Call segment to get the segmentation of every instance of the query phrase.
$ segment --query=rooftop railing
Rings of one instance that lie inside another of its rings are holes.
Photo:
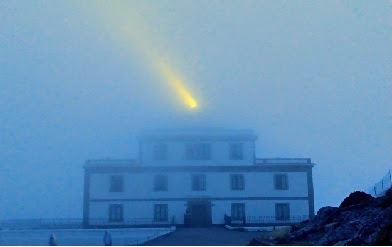
[[[256,163],[259,164],[291,164],[295,163],[302,164],[311,164],[311,159],[309,158],[256,158]]]

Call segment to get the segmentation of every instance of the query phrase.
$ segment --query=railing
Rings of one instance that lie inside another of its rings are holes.
[[[80,229],[86,226],[89,228],[104,228],[137,227],[148,227],[152,228],[157,227],[165,227],[175,225],[176,221],[174,217],[164,221],[156,221],[152,218],[135,218],[129,219],[126,218],[120,221],[113,222],[105,218],[90,218],[87,225],[84,225],[83,218],[63,218],[41,219],[22,219],[0,220],[0,229],[18,230],[31,229]],[[244,218],[236,219],[226,215],[225,218],[225,224],[232,225],[251,225],[274,224],[288,224],[300,222],[308,219],[309,215],[296,215],[280,219],[273,216],[247,216]]]
[[[176,228],[168,227],[162,227],[158,228],[143,228],[95,229],[35,229],[9,230],[0,230],[0,246],[35,246],[56,245],[74,246],[75,245],[88,246],[117,245],[115,246],[134,245],[144,244],[145,242],[174,231]]]
[[[383,178],[380,181],[370,188],[369,192],[372,196],[377,197],[383,196],[388,189],[391,188],[392,184],[392,179],[391,170],[389,170],[387,174],[385,174]]]
[[[256,164],[291,164],[295,163],[302,164],[311,164],[311,159],[309,158],[256,158]]]
[[[157,221],[152,218],[133,218],[129,219],[126,218],[122,220],[116,221],[111,221],[106,218],[97,218],[89,219],[88,224],[91,225],[103,226],[107,225],[112,226],[136,226],[140,225],[149,226],[154,227],[152,226],[170,225],[174,225],[175,221],[174,217],[165,221]]]
[[[292,224],[304,221],[309,219],[309,215],[296,215],[284,218],[278,218],[274,216],[247,216],[243,218],[237,219],[231,217],[226,215],[225,218],[225,224],[230,225],[257,225],[278,224]]]
[[[79,218],[57,218],[45,219],[40,218],[36,219],[20,219],[0,220],[0,229],[55,229],[59,229],[63,228],[68,229],[73,229],[82,228],[83,224],[83,219]]]
[[[53,218],[49,219],[20,219],[0,220],[0,229],[11,229],[15,230],[30,229],[79,229],[85,226],[82,218]],[[136,226],[155,227],[168,226],[176,224],[174,217],[166,221],[156,221],[152,218],[139,218],[125,219],[118,221],[113,222],[106,218],[90,218],[88,222],[88,227],[119,227]]]

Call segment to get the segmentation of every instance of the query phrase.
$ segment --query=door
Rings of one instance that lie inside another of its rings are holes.
[[[207,226],[211,224],[211,203],[207,201],[199,201],[195,202],[189,202],[189,207],[191,222],[191,226],[202,227]]]

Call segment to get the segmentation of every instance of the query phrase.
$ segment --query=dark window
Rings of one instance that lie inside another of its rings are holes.
[[[154,191],[167,191],[168,189],[168,179],[167,175],[156,175],[154,179]]]
[[[187,144],[186,147],[186,159],[189,160],[210,160],[211,158],[211,145],[207,143],[199,143],[197,144]]]
[[[231,206],[231,214],[232,220],[236,221],[243,220],[245,216],[245,203],[232,203]]]
[[[167,160],[167,144],[161,143],[157,143],[159,144],[155,144],[153,148],[153,156],[155,160]]]
[[[230,149],[229,156],[230,160],[242,160],[243,158],[243,144],[241,143],[232,143],[234,144],[230,144]]]
[[[288,190],[289,187],[288,182],[288,175],[286,174],[275,174],[274,177],[274,184],[275,190]]]
[[[192,190],[197,191],[202,191],[206,190],[206,175],[204,174],[193,174],[192,177]]]
[[[289,221],[290,219],[290,210],[289,203],[276,203],[275,206],[275,210],[276,220],[279,221]]]
[[[123,214],[124,215],[123,209],[123,205],[121,204],[112,204],[110,205],[109,206],[109,222],[123,222],[124,220]]]
[[[110,192],[123,192],[124,190],[124,185],[123,187],[124,181],[123,176],[117,175],[113,176],[110,176]]]
[[[167,222],[168,220],[168,204],[155,204],[154,207],[154,221],[159,222]]]
[[[231,189],[234,190],[244,190],[245,186],[244,179],[244,175],[242,174],[233,174],[229,177],[231,177]]]

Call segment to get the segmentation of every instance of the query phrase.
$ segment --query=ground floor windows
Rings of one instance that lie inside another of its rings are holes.
[[[289,203],[276,203],[275,206],[275,216],[277,221],[286,221],[290,220],[290,210]]]
[[[154,204],[154,221],[157,222],[167,222],[168,220],[168,204]]]
[[[115,223],[119,222],[123,222],[124,220],[124,208],[122,204],[112,204],[110,205],[109,206],[109,222]]]
[[[245,215],[245,203],[232,203],[231,206],[231,219],[235,221],[242,220],[244,219]]]
[[[136,222],[142,218],[144,219],[149,218],[152,223],[159,224],[173,224],[175,218],[180,218],[184,214],[184,224],[188,224],[196,226],[205,226],[211,224],[222,224],[218,221],[213,222],[212,219],[221,217],[226,224],[250,224],[283,223],[294,222],[307,219],[307,209],[303,208],[302,215],[292,215],[292,212],[298,212],[298,207],[295,203],[293,208],[293,204],[288,201],[279,202],[275,201],[258,201],[260,202],[241,200],[240,202],[232,201],[212,201],[200,198],[196,198],[183,202],[168,202],[162,203],[144,202],[128,204],[117,203],[108,205],[108,223],[123,223]],[[134,210],[136,204],[141,210],[137,211]],[[171,214],[169,219],[169,205],[171,205]],[[212,208],[213,204],[218,204],[218,207]],[[275,208],[275,212],[271,212],[271,208]],[[177,224],[183,224],[180,220]],[[127,213],[125,220],[125,210]],[[102,217],[94,219],[102,219]]]

